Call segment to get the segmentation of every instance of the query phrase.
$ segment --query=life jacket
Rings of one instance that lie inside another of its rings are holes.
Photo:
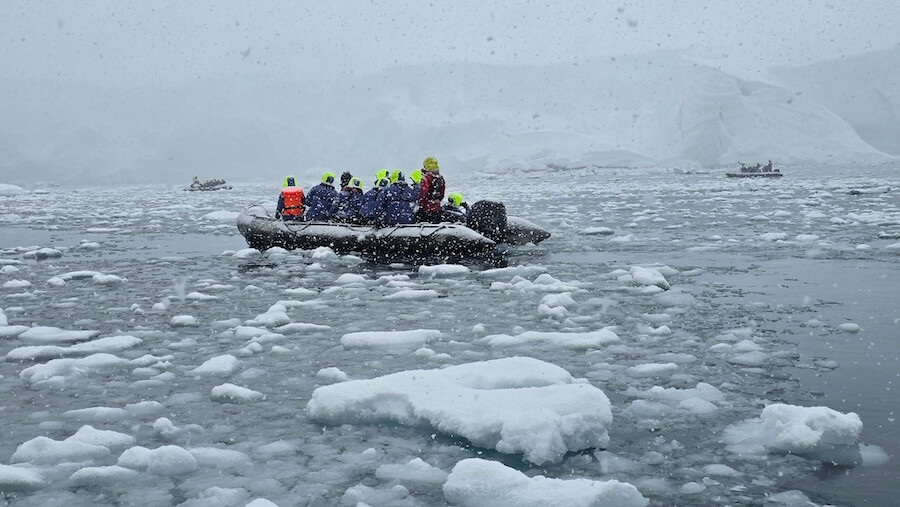
[[[303,211],[303,190],[299,187],[284,187],[281,192],[282,194],[284,207],[283,208],[282,215],[291,216],[300,216]]]
[[[445,191],[445,179],[438,173],[432,173],[429,184],[428,191],[425,198],[430,201],[440,201],[443,199]]]

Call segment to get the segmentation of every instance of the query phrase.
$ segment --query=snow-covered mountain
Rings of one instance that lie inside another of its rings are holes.
[[[317,81],[313,71],[303,83],[277,76],[250,75],[229,80],[203,81],[170,88],[104,88],[78,83],[14,80],[0,81],[0,92],[15,99],[0,102],[0,181],[26,183],[38,180],[63,182],[188,182],[192,176],[234,179],[281,178],[286,172],[310,177],[322,167],[371,173],[381,167],[413,167],[426,155],[436,155],[447,169],[470,171],[513,167],[536,168],[549,164],[617,166],[679,165],[712,167],[771,158],[776,164],[878,162],[892,159],[897,118],[874,106],[860,111],[838,101],[839,89],[822,82],[814,89],[806,76],[827,73],[886,73],[881,82],[894,84],[900,75],[895,66],[886,69],[879,55],[855,59],[852,64],[778,70],[778,75],[804,93],[765,83],[748,81],[687,60],[670,51],[570,63],[515,67],[466,63],[404,66],[368,75],[348,75],[335,82]],[[888,102],[896,104],[896,85],[888,96]],[[841,87],[854,81],[833,79]]]

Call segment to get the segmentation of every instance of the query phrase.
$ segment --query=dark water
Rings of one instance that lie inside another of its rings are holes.
[[[502,178],[461,189],[471,203],[475,197],[502,199],[510,212],[545,226],[555,234],[545,243],[511,252],[508,264],[538,267],[567,285],[576,304],[563,319],[538,313],[542,292],[491,290],[491,282],[510,282],[514,275],[484,276],[477,269],[464,276],[432,279],[420,276],[414,266],[377,266],[352,258],[301,252],[250,258],[231,255],[246,246],[227,216],[216,216],[274,196],[277,189],[239,185],[230,192],[189,193],[166,187],[76,189],[55,209],[45,194],[0,199],[0,258],[22,261],[17,272],[0,274],[0,281],[28,280],[31,287],[0,289],[0,303],[11,323],[100,330],[103,336],[128,333],[145,340],[139,348],[118,353],[121,357],[170,356],[158,382],[128,369],[86,374],[57,389],[26,386],[18,374],[32,363],[0,362],[0,403],[4,424],[0,461],[6,464],[18,445],[41,434],[62,440],[85,423],[63,415],[69,409],[157,401],[165,408],[156,415],[102,425],[136,437],[138,445],[225,446],[248,455],[250,466],[233,468],[202,467],[188,476],[122,487],[67,488],[68,471],[59,466],[45,473],[59,481],[34,492],[7,496],[15,505],[174,504],[197,498],[211,486],[239,488],[282,505],[338,505],[348,489],[361,484],[386,492],[395,483],[375,478],[377,465],[405,463],[416,456],[448,472],[464,457],[489,456],[533,474],[562,478],[617,479],[635,484],[654,505],[762,505],[767,495],[797,488],[818,504],[892,505],[899,476],[896,416],[900,402],[894,391],[900,370],[898,283],[900,250],[888,247],[900,241],[900,177],[895,170],[834,170],[827,176],[800,169],[776,182],[734,182],[720,174],[684,175],[664,171],[567,173],[553,194],[531,179],[512,189]],[[609,455],[576,454],[557,464],[539,468],[424,428],[345,426],[325,430],[306,418],[303,409],[315,387],[327,383],[315,375],[321,368],[338,367],[351,378],[369,378],[408,369],[428,368],[524,353],[558,365],[602,388],[614,406]],[[733,456],[721,441],[721,430],[735,422],[754,417],[771,401],[857,412],[865,425],[859,440],[883,448],[892,458],[880,466],[835,467],[801,457],[772,454],[763,462]],[[333,329],[286,336],[261,352],[240,354],[248,341],[229,336],[227,319],[251,320],[299,286],[317,293],[289,311],[292,321],[330,325]],[[594,329],[614,325],[623,345],[607,350],[578,351],[548,347],[515,350],[493,349],[474,341],[486,333],[516,334],[525,330]],[[711,417],[675,410],[659,420],[629,411],[634,394],[654,386],[686,388],[707,381],[726,395]],[[340,347],[340,336],[357,330],[438,328],[447,338],[429,345],[435,356]],[[673,292],[691,299],[665,300],[625,287],[611,272],[634,265],[670,267]],[[747,328],[768,359],[759,367],[738,367],[710,349],[728,329]],[[210,401],[209,389],[227,380],[267,394],[266,402],[238,405]],[[184,373],[212,356],[236,353],[242,367],[229,378],[193,378]],[[672,353],[695,357],[669,376],[635,378],[624,374],[625,367],[655,362]],[[440,484],[407,485],[410,496],[373,505],[444,505]],[[46,283],[52,277],[78,270],[93,270],[127,279],[111,286],[76,279],[59,288]],[[437,299],[399,303],[382,298],[396,290],[390,280],[439,292]],[[669,336],[647,333],[647,315],[668,314]],[[63,256],[37,261],[27,259],[24,247],[57,247]],[[157,417],[166,417],[184,432],[166,436],[152,428]],[[702,470],[708,464],[727,464],[739,473],[733,477],[710,476]],[[341,287],[336,278],[349,272],[366,276],[362,287]],[[172,327],[172,315],[196,316],[199,326]],[[183,297],[193,291],[218,297],[207,302]],[[689,482],[706,486],[699,494],[680,489]],[[266,452],[272,442],[286,442],[283,453]],[[0,340],[0,354],[23,344]],[[847,321],[860,326],[854,334],[838,329]],[[376,449],[374,460],[360,458],[370,448]]]

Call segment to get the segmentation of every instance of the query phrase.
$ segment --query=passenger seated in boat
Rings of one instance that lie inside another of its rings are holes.
[[[325,221],[329,219],[331,206],[337,194],[333,184],[335,180],[334,173],[327,172],[322,175],[321,183],[311,188],[306,196],[306,212],[303,218],[307,221]]]
[[[410,178],[411,182],[410,185],[414,192],[417,197],[419,193],[421,179],[422,177],[421,170],[417,169],[410,173]]]
[[[361,223],[370,225],[375,224],[377,211],[377,199],[380,194],[389,184],[389,180],[385,176],[377,179],[373,188],[363,194],[361,201],[360,210]]]
[[[445,179],[440,175],[438,161],[433,157],[427,157],[423,162],[423,176],[420,183],[420,188],[417,197],[418,208],[416,212],[416,221],[421,222],[439,223],[441,220],[441,203],[445,194]]]
[[[360,209],[363,193],[361,180],[358,178],[351,178],[346,186],[345,186],[334,200],[330,210],[330,214],[333,220],[338,222],[353,223],[360,223]]]
[[[289,176],[284,179],[282,189],[278,199],[275,216],[287,221],[301,220],[303,215],[303,191],[301,187],[296,186],[296,182],[294,176]]]
[[[379,194],[376,200],[376,225],[380,227],[415,223],[414,209],[416,197],[412,189],[406,182],[404,174],[399,170],[394,170],[391,174],[392,183]]]
[[[340,188],[342,189],[348,186],[352,178],[352,174],[348,171],[344,171],[341,175],[340,180]]]
[[[452,193],[448,194],[448,202],[442,206],[442,222],[461,223],[466,223],[468,204],[462,201],[462,195],[456,191]]]

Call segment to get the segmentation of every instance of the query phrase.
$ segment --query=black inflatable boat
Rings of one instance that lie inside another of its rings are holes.
[[[550,232],[526,220],[515,217],[507,217],[503,203],[481,201],[471,205],[467,223],[413,224],[379,228],[367,226],[333,222],[318,222],[284,221],[274,218],[274,214],[259,205],[245,209],[236,220],[238,228],[250,247],[263,251],[273,247],[292,249],[311,249],[326,246],[340,254],[359,253],[365,258],[379,262],[407,259],[484,260],[491,262],[503,253],[497,246],[510,245],[536,244],[550,237]]]

